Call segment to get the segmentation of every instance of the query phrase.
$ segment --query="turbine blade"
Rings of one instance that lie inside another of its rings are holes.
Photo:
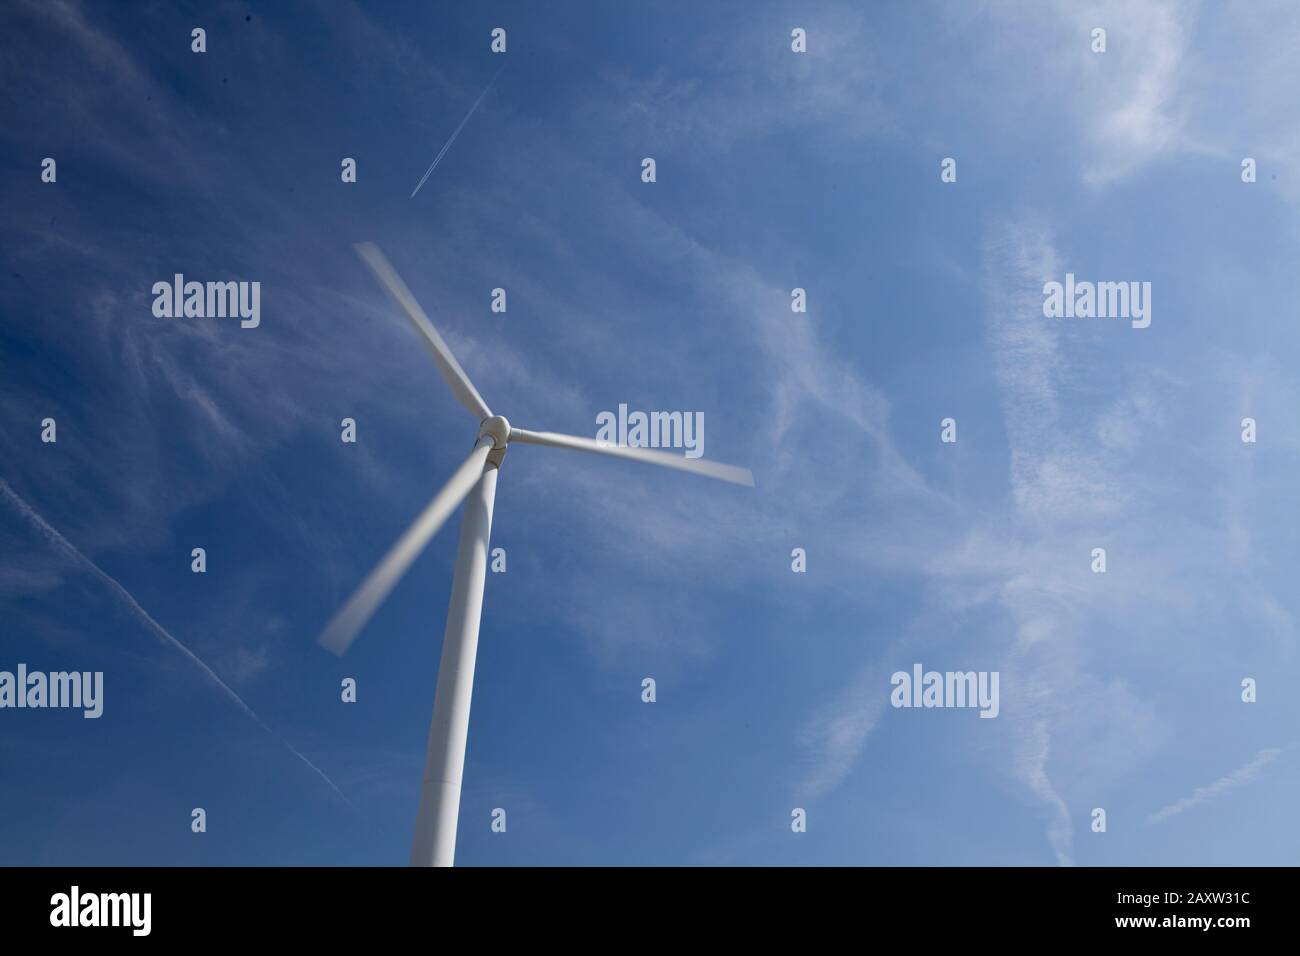
[[[492,443],[490,439],[479,442],[465,461],[407,529],[344,605],[334,616],[318,640],[322,646],[340,656],[346,651],[368,620],[451,514],[467,496],[481,478]]]
[[[539,445],[585,451],[633,460],[680,470],[749,487],[754,487],[754,480],[751,472],[747,469],[700,459],[693,459],[647,448],[613,445],[599,442],[590,438],[545,432],[535,432],[511,428],[509,440]]]
[[[402,309],[420,334],[429,348],[442,376],[455,397],[481,421],[492,416],[491,411],[409,289],[376,245],[367,242],[357,244],[355,248],[359,256],[371,270],[379,282]]]

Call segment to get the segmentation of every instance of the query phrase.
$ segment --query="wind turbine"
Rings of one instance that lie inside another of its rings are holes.
[[[318,643],[339,656],[346,651],[370,617],[461,502],[465,505],[442,651],[411,857],[411,866],[452,866],[453,860],[476,655],[497,476],[509,443],[514,442],[586,451],[664,466],[751,487],[754,483],[750,470],[643,448],[606,444],[589,438],[514,428],[503,416],[493,414],[423,310],[381,251],[372,243],[357,244],[357,253],[412,323],[428,347],[440,373],[456,399],[474,415],[479,427],[472,451],[328,624]]]

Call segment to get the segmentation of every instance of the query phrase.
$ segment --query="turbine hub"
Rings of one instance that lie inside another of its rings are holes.
[[[505,417],[499,415],[486,419],[481,423],[479,437],[486,436],[492,438],[494,445],[494,450],[504,450],[508,443],[511,427],[508,421]]]

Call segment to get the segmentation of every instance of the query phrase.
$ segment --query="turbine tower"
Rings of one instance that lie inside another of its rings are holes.
[[[329,623],[318,642],[338,656],[344,653],[379,606],[462,500],[465,506],[444,637],[410,863],[414,866],[452,866],[453,860],[476,655],[497,478],[508,445],[513,442],[579,450],[655,464],[751,487],[754,479],[747,469],[642,448],[606,444],[589,438],[514,428],[504,417],[493,414],[415,298],[374,243],[357,244],[357,253],[412,323],[430,351],[440,373],[456,399],[474,415],[479,428],[473,450]]]

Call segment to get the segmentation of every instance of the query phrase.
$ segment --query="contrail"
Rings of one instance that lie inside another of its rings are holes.
[[[448,150],[455,141],[461,131],[482,101],[495,82],[501,71],[502,67],[496,73],[471,107],[466,115],[439,152],[433,162],[408,198],[413,198],[427,180]]]
[[[132,613],[161,639],[183,653],[247,715],[269,734],[277,739],[314,772],[341,798],[351,806],[351,802],[325,773],[272,729],[206,664],[148,614],[124,587],[89,559],[50,525],[22,498],[9,486],[6,480],[0,478],[0,493],[16,512],[43,535],[47,540],[72,561],[93,572],[124,602]]]
[[[1149,815],[1147,819],[1147,823],[1159,823],[1188,809],[1215,798],[1228,791],[1251,782],[1256,779],[1265,768],[1282,753],[1285,748],[1267,748],[1258,752],[1254,759],[1231,773],[1208,785],[1199,787],[1190,795]]]

